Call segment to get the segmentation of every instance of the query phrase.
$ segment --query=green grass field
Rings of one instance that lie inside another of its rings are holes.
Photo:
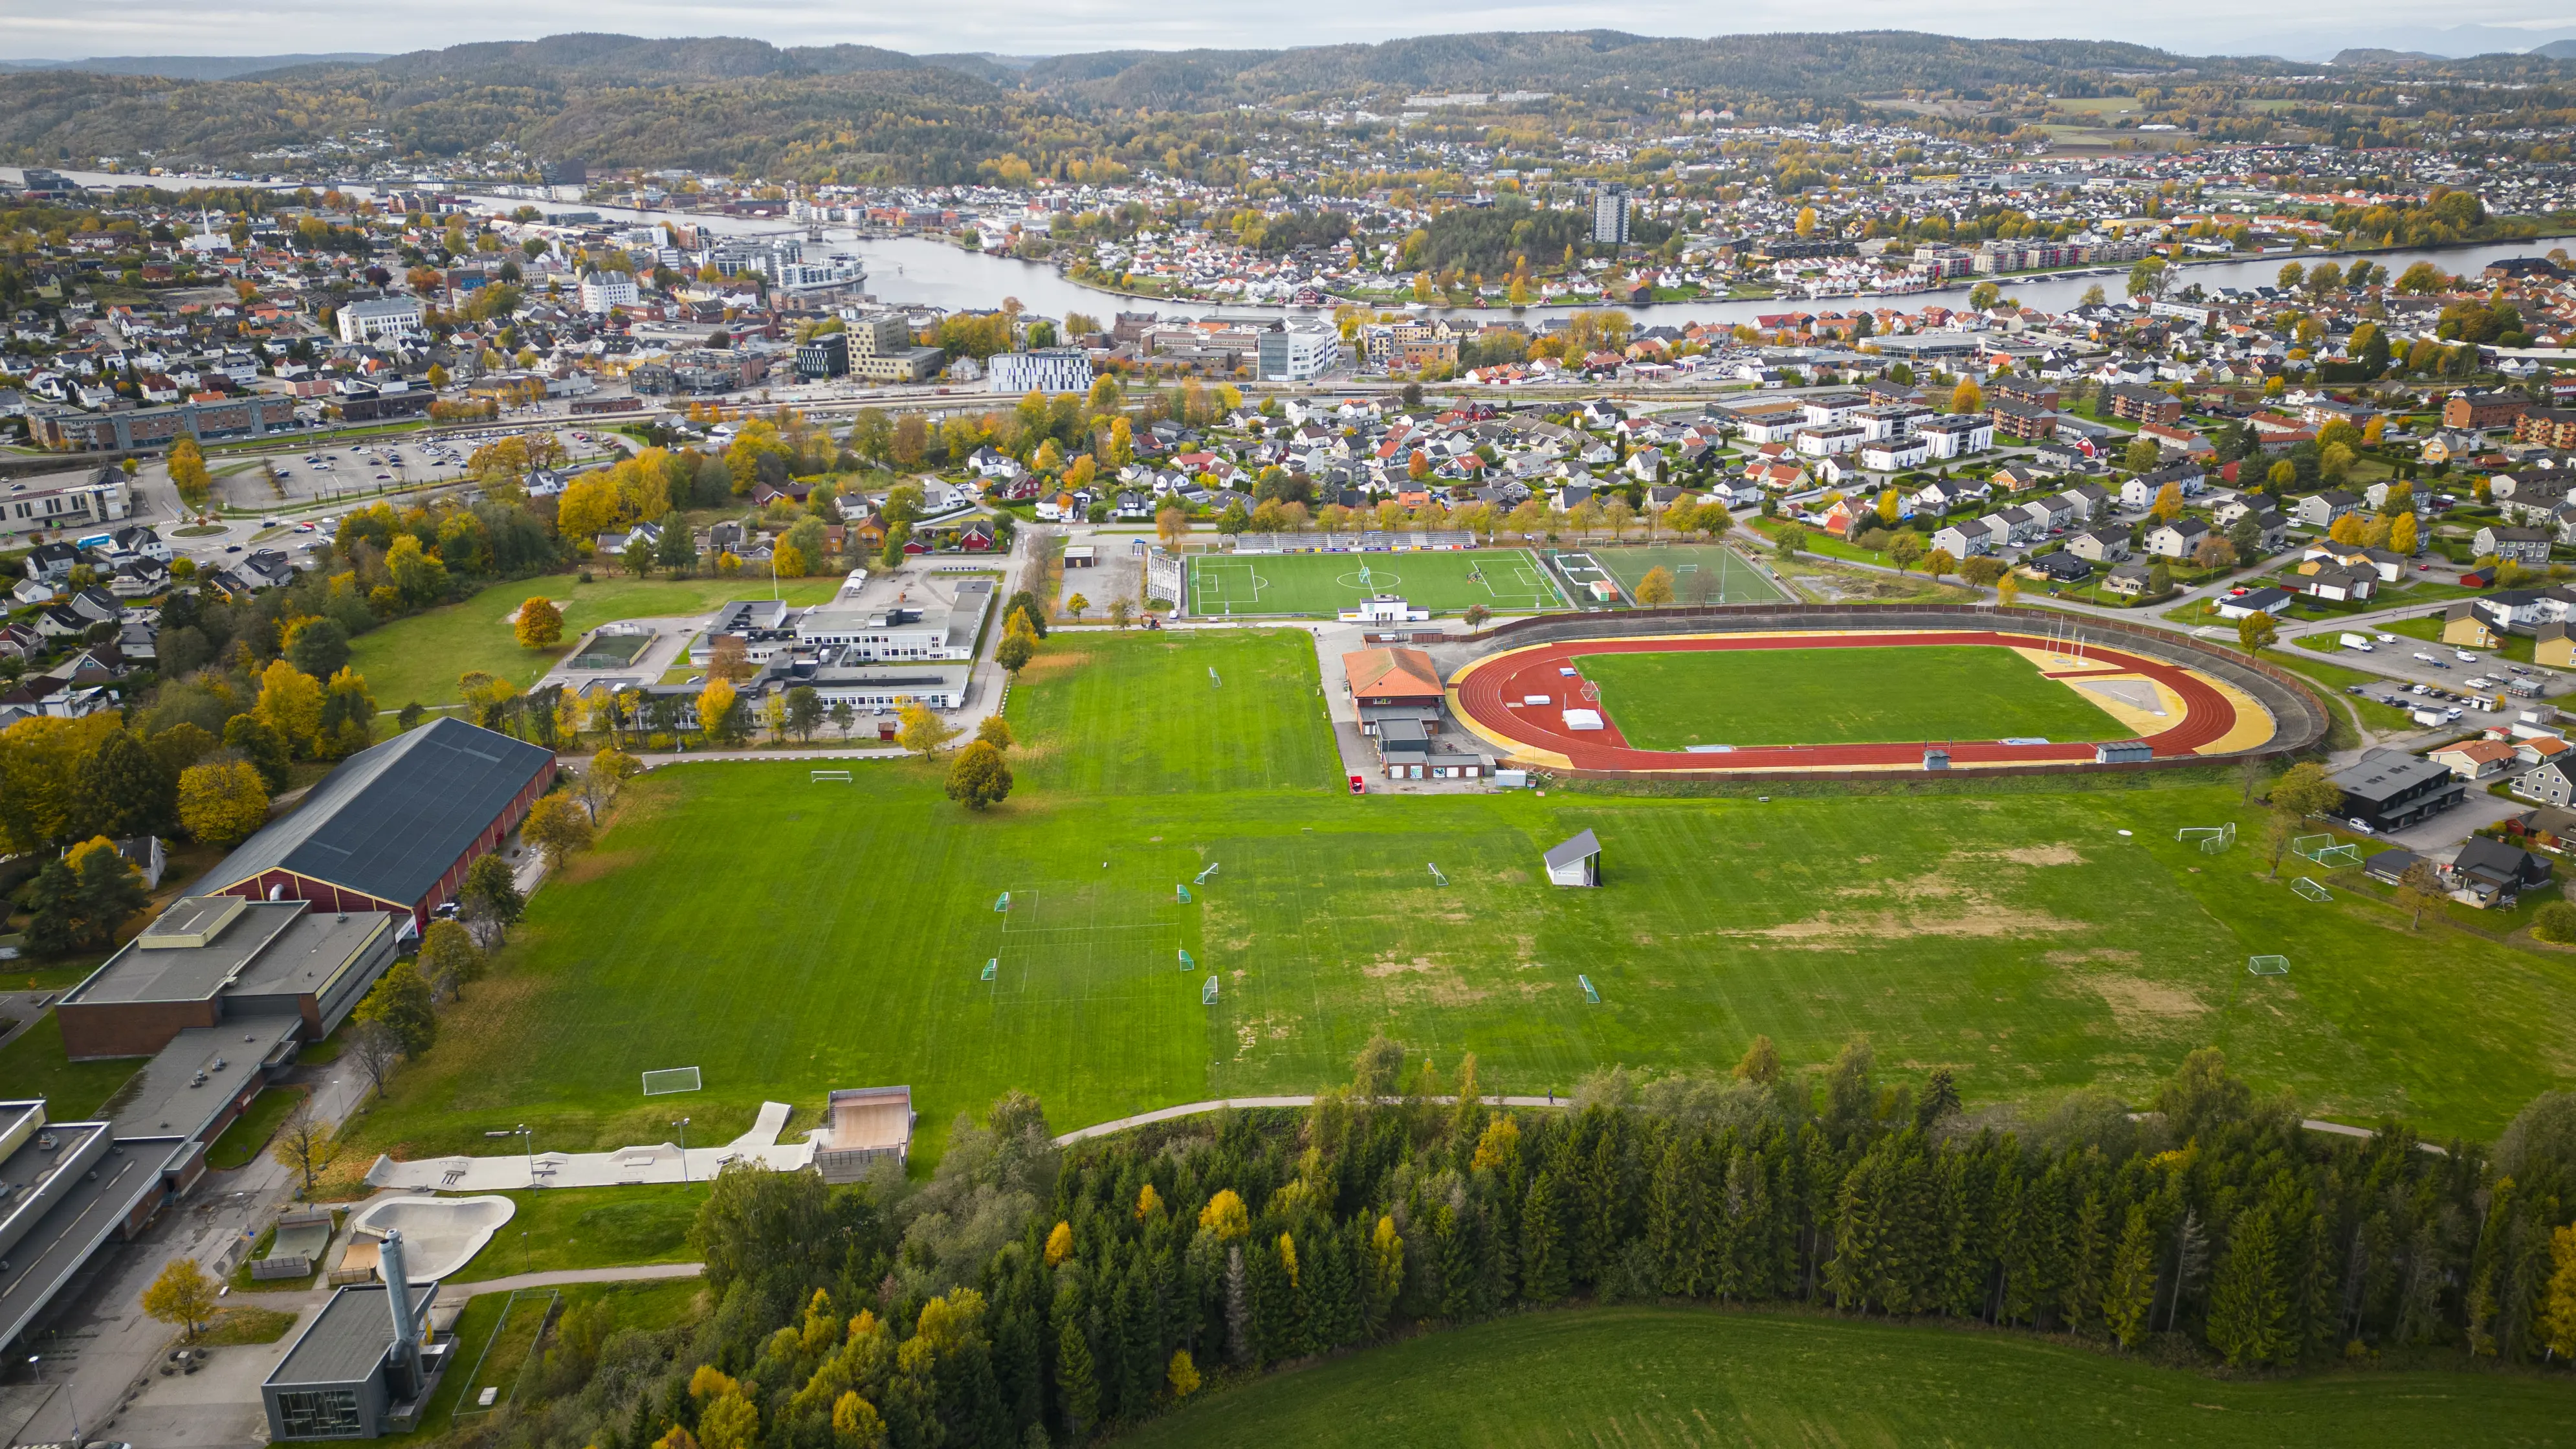
[[[1673,544],[1594,549],[1591,556],[1610,572],[1632,599],[1648,572],[1660,566],[1673,574],[1676,603],[1763,603],[1787,601],[1787,593],[1759,568],[1720,544]]]
[[[1979,740],[2024,737],[2079,741],[2132,738],[2133,733],[2070,686],[2045,678],[2034,665],[2009,649],[1979,644],[1913,647],[1585,654],[1578,667],[1600,686],[1601,705],[1632,746],[1676,751],[1695,744],[1761,745]]]
[[[617,1265],[692,1261],[685,1234],[706,1194],[705,1185],[652,1184],[644,1185],[506,1192],[518,1209],[481,1252],[450,1277],[457,1282],[476,1282],[534,1272],[549,1272]],[[674,1140],[667,1130],[658,1140]]]
[[[597,849],[541,891],[490,978],[474,986],[438,1043],[354,1129],[367,1151],[481,1152],[494,1122],[530,1122],[539,1151],[662,1141],[683,1109],[707,1142],[741,1131],[765,1098],[792,1104],[800,1132],[832,1087],[910,1083],[932,1155],[951,1117],[1015,1086],[1040,1094],[1060,1129],[1223,1094],[1306,1091],[1346,1078],[1350,1056],[1379,1029],[1446,1067],[1471,1049],[1498,1090],[1563,1092],[1596,1066],[1723,1067],[1766,1032],[1794,1064],[1817,1067],[1857,1031],[1899,1075],[1952,1065],[1971,1103],[2098,1086],[2142,1097],[2193,1047],[2216,1042],[2261,1089],[2290,1088],[2311,1112],[2363,1122],[2400,1112],[2436,1132],[2492,1133],[2535,1093],[2576,1079],[2561,1023],[2576,1021],[2576,977],[2561,962],[2446,930],[2403,931],[2376,901],[2305,902],[2266,875],[2250,846],[2213,858],[2172,840],[2175,827],[2236,819],[2249,842],[2262,832],[2235,781],[2084,791],[1685,800],[1521,793],[1350,797],[1340,788],[1310,638],[1283,633],[1083,634],[1051,642],[1012,692],[1019,790],[984,816],[947,801],[933,767],[872,764],[853,785],[812,786],[799,763],[667,767],[637,781]],[[1587,826],[1604,840],[1605,890],[1545,886],[1539,852]],[[639,1072],[694,1063],[707,1069],[702,1093],[642,1099]],[[2290,977],[2249,983],[2246,957],[2280,951],[2295,962]],[[1172,890],[1213,861],[1222,871],[1181,905]],[[1199,1004],[1205,975],[1221,977],[1221,1001]],[[1584,1004],[1577,973],[1600,986],[1602,1005]]]
[[[298,1088],[265,1088],[254,1099],[250,1108],[225,1129],[208,1148],[207,1165],[216,1170],[233,1170],[256,1159],[305,1094]]]
[[[1710,1445],[2055,1445],[2133,1443],[2250,1446],[2293,1444],[2566,1444],[2576,1396],[2562,1378],[2420,1370],[2325,1374],[2287,1381],[2228,1381],[2020,1335],[1790,1314],[1634,1307],[1527,1314],[1418,1338],[1219,1391],[1121,1438],[1140,1449],[1218,1442],[1370,1446],[1396,1444],[1705,1446]]]
[[[464,601],[391,622],[351,641],[351,667],[366,677],[380,708],[393,711],[413,702],[431,706],[457,702],[457,678],[478,670],[525,687],[534,683],[590,629],[618,619],[705,614],[730,599],[767,597],[771,581],[758,577],[635,580],[631,577],[603,575],[588,585],[569,575],[552,575],[494,585]],[[540,596],[566,604],[563,643],[550,649],[532,650],[517,644],[509,619],[527,598]],[[780,581],[780,597],[800,606],[828,601],[842,582],[833,577]]]
[[[1517,548],[1347,554],[1201,555],[1190,559],[1192,612],[1203,615],[1329,616],[1374,594],[1393,593],[1436,614],[1455,614],[1479,603],[1502,615],[1566,609],[1565,596],[1532,553]]]

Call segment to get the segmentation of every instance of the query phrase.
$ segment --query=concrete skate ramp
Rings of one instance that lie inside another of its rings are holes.
[[[400,1197],[386,1199],[363,1208],[352,1222],[352,1230],[380,1234],[387,1230],[400,1230],[405,1240],[406,1272],[415,1282],[446,1278],[464,1267],[515,1213],[515,1203],[507,1197],[487,1195],[460,1198]]]

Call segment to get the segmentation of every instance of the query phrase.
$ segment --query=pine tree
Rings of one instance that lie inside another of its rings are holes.
[[[2155,1240],[2144,1205],[2130,1206],[2101,1302],[2101,1319],[2123,1349],[2133,1348],[2145,1335],[2154,1302],[2157,1279]]]
[[[1240,1242],[1228,1245],[1224,1273],[1224,1301],[1228,1353],[1236,1363],[1248,1366],[1258,1363],[1258,1347],[1255,1339],[1246,1265]]]
[[[2110,1248],[2108,1219],[2109,1211],[2099,1188],[2087,1188],[2076,1213],[2070,1242],[2063,1314],[2069,1327],[2081,1333],[2099,1327]]]
[[[1551,1304],[1565,1297],[1570,1288],[1565,1239],[1558,1222],[1557,1183],[1553,1171],[1542,1170],[1532,1178],[1525,1199],[1520,1225],[1521,1295],[1533,1304]]]
[[[2212,1289],[2206,1335],[2210,1346],[2235,1367],[2255,1366],[2277,1361],[2287,1330],[2288,1303],[2282,1280],[2277,1226],[2269,1212],[2257,1206],[2240,1212]]]
[[[1092,1353],[1079,1324],[1069,1315],[1061,1325],[1058,1336],[1057,1381],[1067,1432],[1074,1442],[1081,1443],[1098,1414],[1099,1398]]]
[[[1647,1239],[1661,1292],[1675,1296],[1696,1296],[1706,1291],[1699,1248],[1705,1235],[1706,1180],[1700,1168],[1702,1155],[1697,1136],[1676,1132],[1668,1136],[1649,1185]]]
[[[1440,1235],[1439,1258],[1441,1285],[1439,1312],[1453,1322],[1464,1322],[1481,1316],[1480,1284],[1482,1215],[1471,1198],[1442,1215],[1446,1231]]]

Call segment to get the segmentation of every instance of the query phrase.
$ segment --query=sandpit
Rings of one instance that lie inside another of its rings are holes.
[[[463,1268],[515,1213],[515,1202],[504,1196],[484,1195],[458,1198],[399,1197],[382,1200],[362,1209],[351,1222],[353,1232],[401,1231],[405,1240],[406,1274],[417,1282],[444,1278]]]

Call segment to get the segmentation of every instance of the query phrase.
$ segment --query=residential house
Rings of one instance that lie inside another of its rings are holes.
[[[2474,781],[2504,772],[2521,762],[2514,748],[2501,740],[2478,738],[2459,742],[2427,752],[2427,758],[2445,765],[2461,778]]]
[[[2094,563],[2116,563],[2129,559],[2131,552],[2126,529],[2103,528],[2077,532],[2065,540],[2064,551]]]
[[[2472,538],[2472,551],[2479,557],[2493,556],[2500,561],[2510,561],[2530,566],[2544,566],[2548,562],[2552,540],[2550,532],[2532,528],[2483,525]]]
[[[2214,600],[2215,610],[2222,619],[2238,620],[2259,612],[2277,617],[2294,596],[2286,589],[2268,586],[2236,594],[2223,595]]]
[[[2474,601],[2462,600],[2453,603],[2446,608],[2440,637],[2443,643],[2459,648],[2482,649],[2496,649],[2502,646],[2502,636],[2477,612]],[[2544,630],[2556,628],[2562,640],[2566,634],[2564,624],[2548,624],[2540,626]]]
[[[2202,540],[2214,536],[2207,522],[2186,516],[2170,520],[2149,530],[2144,540],[2149,554],[2177,560],[2190,559]]]
[[[2363,505],[2362,497],[2347,490],[2330,489],[2298,499],[2292,508],[2292,517],[2302,525],[2319,529],[2329,528],[2335,521],[2360,509]]]

